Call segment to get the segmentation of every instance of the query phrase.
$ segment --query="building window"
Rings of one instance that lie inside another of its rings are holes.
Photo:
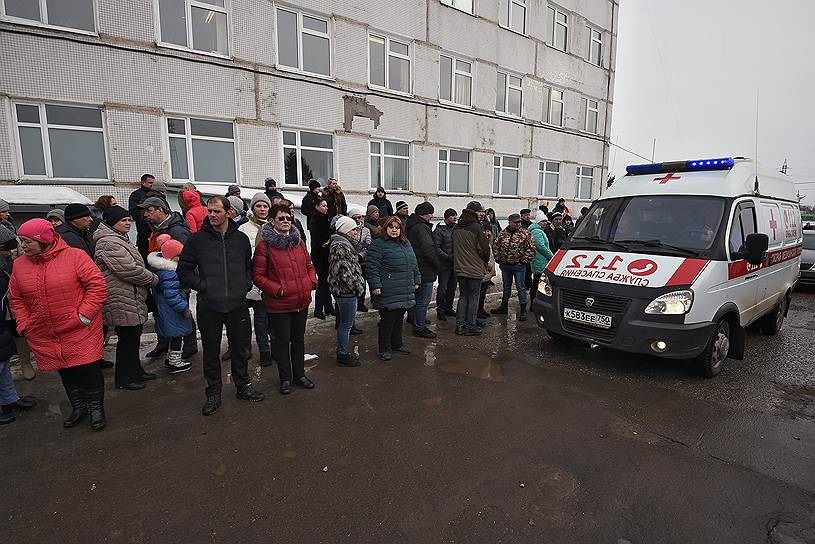
[[[494,159],[493,193],[497,195],[517,196],[518,192],[519,180],[520,158],[508,156],[496,156]]]
[[[95,11],[94,0],[0,0],[0,4],[4,9],[3,13],[8,18],[29,22],[39,23],[50,26],[80,30],[90,32],[95,32]]]
[[[544,120],[545,123],[556,126],[563,126],[564,104],[564,95],[563,91],[551,88],[545,88]]]
[[[584,103],[586,113],[584,130],[588,132],[596,134],[598,132],[599,108],[598,101],[585,98]]]
[[[522,34],[526,34],[526,8],[527,0],[499,0],[499,24],[503,27]]]
[[[383,141],[370,141],[371,188],[375,188],[381,186],[387,190],[408,190],[410,174],[410,144],[397,142]]]
[[[549,7],[548,12],[549,23],[551,26],[547,30],[548,38],[547,43],[551,46],[566,53],[568,40],[568,18],[567,14],[555,8]]]
[[[577,166],[576,187],[576,198],[580,200],[591,200],[593,191],[593,168],[589,167]]]
[[[586,59],[590,63],[598,66],[602,66],[602,33],[599,31],[591,27],[587,27],[588,34],[589,38],[588,49],[587,48],[588,55]]]
[[[190,118],[168,118],[169,151],[171,166],[171,176],[173,180],[188,180],[192,182],[231,183],[237,182],[234,134],[234,124],[229,122]]]
[[[470,152],[464,151],[441,149],[439,153],[438,182],[438,189],[441,192],[460,193],[469,194]]]
[[[539,182],[538,193],[540,196],[551,197],[557,197],[559,188],[559,179],[560,163],[552,161],[541,161],[539,164]]]
[[[329,20],[285,9],[277,8],[278,64],[305,72],[327,76],[331,76]]]
[[[410,93],[411,69],[410,44],[391,39],[383,36],[369,35],[369,82],[371,86],[404,93]]]
[[[441,3],[455,8],[468,13],[473,14],[473,0],[441,0]]]
[[[20,143],[19,156],[23,177],[56,179],[109,180],[107,168],[102,110],[95,107],[82,107],[51,104],[17,103],[14,109],[16,125]]]
[[[440,83],[439,96],[440,100],[470,107],[472,104],[472,63],[443,54],[440,57]]]
[[[329,178],[333,178],[333,137],[329,134],[316,133],[303,131],[283,130],[283,145],[285,176],[285,184],[307,186],[311,179],[316,179],[324,186]]]
[[[497,75],[496,111],[500,113],[521,117],[523,92],[522,85],[522,78],[499,71]]]
[[[160,43],[171,44],[203,52],[228,55],[228,7],[230,0],[158,0],[159,12]]]

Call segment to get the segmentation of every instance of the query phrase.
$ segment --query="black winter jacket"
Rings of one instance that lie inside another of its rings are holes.
[[[239,308],[245,304],[246,295],[252,289],[252,251],[249,239],[244,233],[239,231],[234,221],[230,220],[227,232],[223,235],[214,229],[207,218],[205,219],[202,229],[191,236],[185,245],[180,257],[177,269],[177,274],[183,285],[198,291],[198,306],[211,311],[228,312]]]
[[[387,193],[380,199],[375,196],[369,201],[368,206],[374,205],[379,209],[380,213],[380,220],[390,216],[394,215],[394,210],[391,202],[387,198]],[[384,194],[384,190],[380,186],[377,191],[381,190]]]
[[[550,248],[553,253],[560,249],[565,242],[568,235],[563,227],[553,228],[551,223],[544,228],[544,232],[548,239]]]
[[[309,223],[308,228],[310,232],[311,244],[311,256],[312,262],[317,272],[321,277],[327,275],[329,263],[329,248],[326,244],[331,236],[330,220],[328,215],[315,211]]]
[[[439,268],[439,261],[433,239],[432,228],[429,222],[414,213],[407,218],[406,225],[407,237],[410,242],[416,257],[421,276],[422,283],[429,283],[433,282],[437,279]]]
[[[313,191],[309,191],[302,199],[301,207],[301,211],[307,219],[307,227],[311,217],[315,211],[316,200],[321,197],[319,194],[315,194]]]
[[[171,238],[178,241],[183,244],[186,244],[191,235],[190,226],[179,212],[172,212],[168,218],[164,222],[157,226],[151,225],[151,231],[157,235],[165,233],[171,236]]]
[[[454,227],[440,222],[433,231],[433,239],[439,262],[439,270],[447,271],[452,270],[454,265],[453,258],[453,231]]]
[[[94,257],[94,244],[91,233],[89,229],[83,230],[78,229],[69,222],[66,222],[55,229],[69,246],[85,251],[92,260]]]

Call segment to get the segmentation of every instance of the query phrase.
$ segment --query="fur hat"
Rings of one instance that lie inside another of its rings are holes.
[[[183,245],[178,241],[173,239],[169,239],[164,242],[161,246],[161,252],[163,257],[167,259],[172,260],[180,255],[183,249]]]
[[[344,235],[358,227],[355,221],[349,217],[345,216],[339,216],[336,221],[335,226],[335,230],[339,233]]]
[[[53,225],[47,220],[39,218],[35,218],[24,223],[18,230],[18,235],[45,244],[52,244],[55,238],[55,233]]]

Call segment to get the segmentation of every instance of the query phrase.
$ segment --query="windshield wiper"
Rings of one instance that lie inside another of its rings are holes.
[[[690,249],[663,243],[659,240],[655,239],[649,240],[623,240],[622,243],[643,245],[647,247],[662,248],[684,253],[694,257],[698,257],[699,253],[698,251]]]
[[[625,251],[630,251],[628,247],[627,247],[621,243],[609,240],[604,239],[596,236],[591,236],[587,237],[572,237],[569,242],[578,240],[590,242],[599,243],[610,245],[616,247]]]

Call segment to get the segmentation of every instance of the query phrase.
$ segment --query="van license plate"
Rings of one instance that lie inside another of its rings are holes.
[[[612,317],[607,315],[592,313],[574,309],[564,308],[563,316],[565,320],[588,325],[604,329],[610,329],[612,325]]]

